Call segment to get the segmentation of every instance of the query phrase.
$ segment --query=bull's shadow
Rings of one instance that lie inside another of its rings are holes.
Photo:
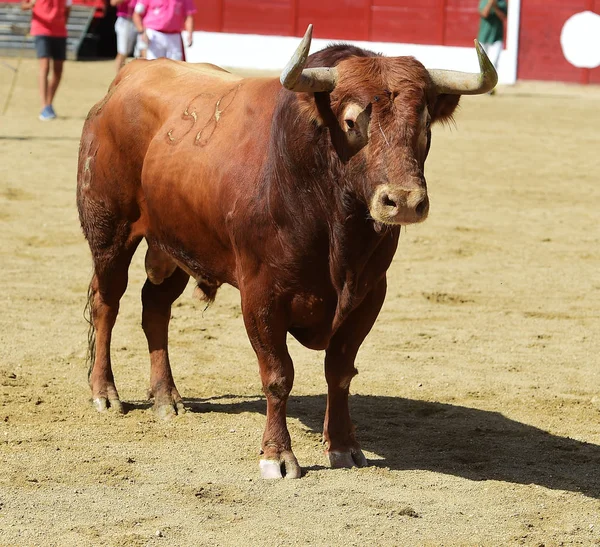
[[[386,467],[396,470],[428,470],[475,480],[496,480],[521,484],[535,484],[552,489],[579,492],[596,499],[600,498],[600,446],[550,434],[542,430],[507,418],[500,413],[479,410],[460,406],[381,396],[355,395],[351,397],[351,412],[362,447],[384,459],[369,461],[371,465]],[[222,412],[235,414],[245,412],[265,413],[266,402],[258,398],[241,399],[236,395],[211,399],[185,399],[185,406],[192,412]],[[320,432],[326,404],[325,396],[291,396],[288,406],[288,416],[297,418],[314,431]]]

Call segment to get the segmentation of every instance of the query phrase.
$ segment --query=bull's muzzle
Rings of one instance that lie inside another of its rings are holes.
[[[400,186],[386,185],[381,185],[375,191],[371,200],[370,209],[370,213],[373,219],[384,224],[401,225],[405,225],[417,223],[424,221],[427,217],[429,210],[429,201],[426,189],[422,187],[412,188],[408,189]]]

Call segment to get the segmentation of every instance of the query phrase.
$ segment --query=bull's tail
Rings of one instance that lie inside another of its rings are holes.
[[[91,374],[95,359],[96,349],[96,335],[92,316],[94,293],[92,287],[92,283],[91,281],[88,288],[87,301],[84,311],[84,317],[89,326],[88,331],[88,346],[87,350],[86,361],[88,364],[88,381]]]

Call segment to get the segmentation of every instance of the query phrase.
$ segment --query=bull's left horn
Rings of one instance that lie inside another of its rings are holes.
[[[450,94],[468,95],[483,94],[489,92],[496,86],[498,79],[497,73],[493,65],[478,40],[474,40],[477,51],[480,69],[479,74],[437,69],[428,71],[434,86],[439,93]]]
[[[301,42],[296,51],[281,73],[280,80],[282,85],[289,90],[297,92],[315,92],[332,91],[335,87],[337,83],[337,68],[321,67],[304,69],[310,48],[312,36],[312,24],[310,24]]]

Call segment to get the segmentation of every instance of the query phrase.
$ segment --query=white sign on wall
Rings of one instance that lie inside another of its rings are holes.
[[[570,17],[565,23],[562,30],[560,40],[563,53],[566,59],[574,66],[580,68],[594,68],[600,66],[600,15],[589,11],[584,11],[576,14]]]

